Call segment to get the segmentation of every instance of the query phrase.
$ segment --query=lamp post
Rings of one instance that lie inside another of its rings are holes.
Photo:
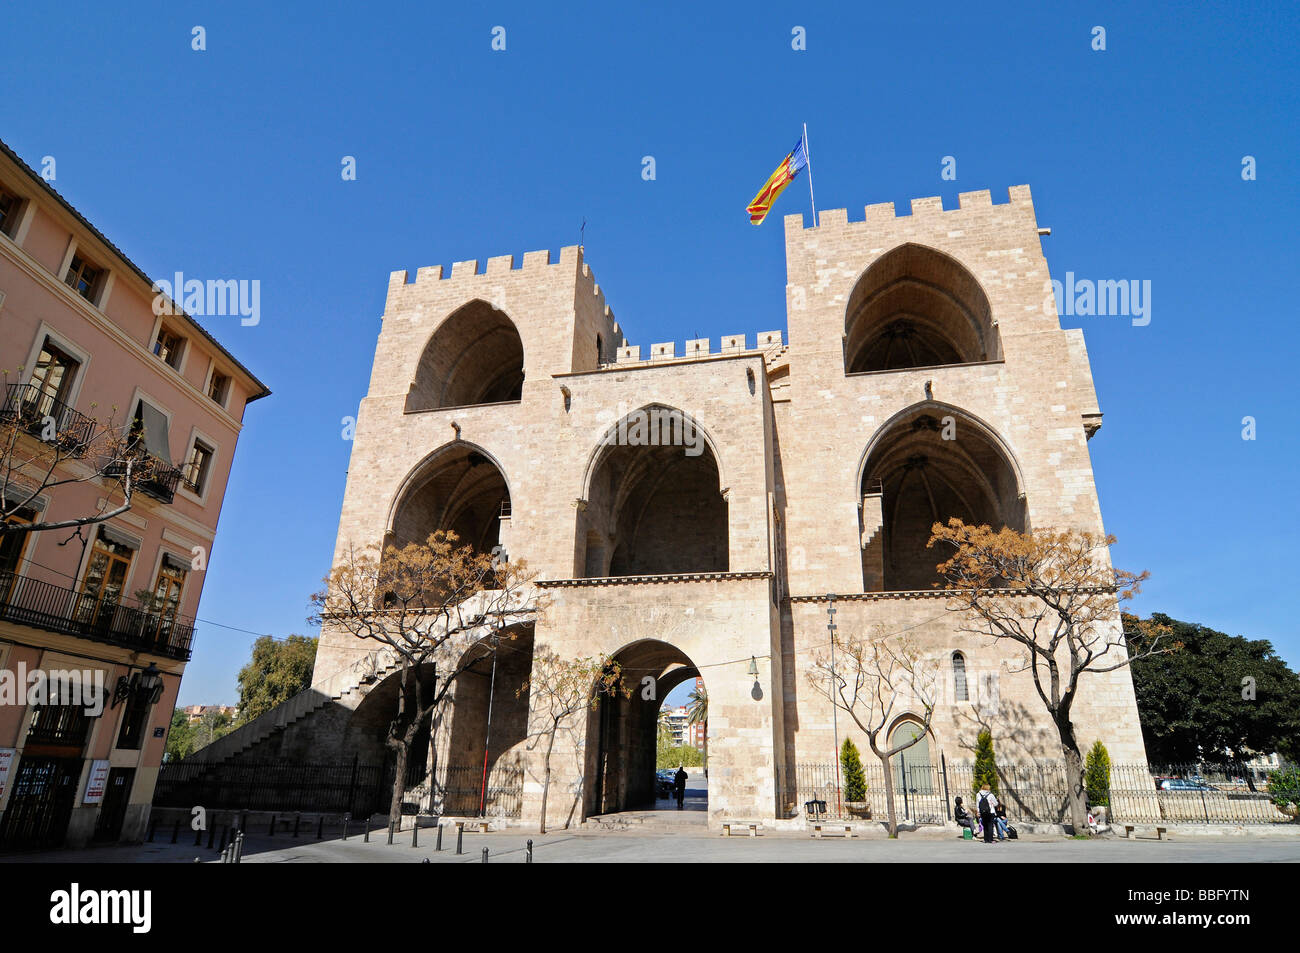
[[[827,594],[828,608],[827,607],[828,619],[827,627],[830,635],[830,645],[833,730],[834,740],[834,758],[836,786],[837,815],[843,815],[840,800],[840,790],[841,784],[838,733],[837,705],[835,699],[835,694],[837,690],[837,678],[835,664],[835,634],[837,627],[834,621],[834,617],[837,611],[834,606],[835,594]]]

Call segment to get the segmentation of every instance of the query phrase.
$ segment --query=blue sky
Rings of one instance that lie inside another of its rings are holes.
[[[210,623],[278,635],[306,631],[307,602],[328,567],[350,451],[339,424],[364,395],[389,271],[573,244],[586,218],[586,255],[632,344],[785,327],[781,214],[808,210],[805,182],[790,187],[763,228],[751,227],[743,208],[808,122],[819,207],[859,210],[866,204],[989,188],[1003,202],[1009,184],[1031,184],[1053,276],[1150,279],[1152,323],[1134,328],[1126,318],[1065,317],[1065,326],[1084,326],[1105,425],[1090,446],[1115,564],[1154,574],[1135,607],[1274,642],[1294,667],[1300,655],[1290,602],[1297,499],[1295,241],[1298,183],[1296,8],[1010,4],[974,12],[968,5],[762,4],[513,4],[133,3],[129,15],[106,5],[64,2],[55,17],[38,4],[9,4],[0,136],[31,164],[56,156],[58,189],[148,273],[260,279],[262,323],[208,318],[208,328],[276,392],[249,408],[206,582],[196,652],[182,685],[182,703],[230,703],[253,636]],[[357,181],[341,181],[342,156],[357,157]],[[1241,180],[1244,155],[1256,156],[1258,180]],[[206,28],[207,51],[191,50],[192,26]],[[1241,440],[1243,416],[1257,418],[1257,440]],[[957,158],[957,181],[939,177],[946,155]],[[1091,50],[1093,26],[1106,27],[1106,51]],[[793,27],[806,28],[807,51],[791,50]],[[644,155],[656,157],[656,181],[640,178]],[[506,27],[506,51],[490,49],[496,25]]]

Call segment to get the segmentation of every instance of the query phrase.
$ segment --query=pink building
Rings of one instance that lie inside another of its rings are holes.
[[[195,615],[246,405],[270,391],[189,315],[159,304],[152,280],[6,146],[0,142],[0,367],[4,372],[0,409],[0,484],[5,522],[45,524],[110,512],[123,505],[122,460],[146,469],[127,510],[104,521],[64,528],[0,533],[0,849],[142,838],[183,670],[192,650]],[[50,487],[30,461],[54,461],[63,484]],[[105,454],[127,440],[132,446],[105,470]],[[108,697],[94,705],[91,684],[105,685]]]

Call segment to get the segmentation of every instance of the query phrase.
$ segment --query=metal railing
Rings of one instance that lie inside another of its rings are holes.
[[[136,488],[141,492],[164,503],[171,503],[183,475],[182,469],[142,451],[136,451],[132,454],[137,462],[133,468],[133,478],[137,480]],[[125,475],[125,463],[119,459],[108,464],[103,471],[106,475],[118,477]],[[137,476],[142,470],[144,475]]]
[[[194,633],[194,619],[151,611],[111,601],[97,601],[94,596],[10,572],[0,572],[0,619],[185,661],[190,658]]]
[[[517,818],[522,815],[523,795],[523,769],[521,765],[498,765],[493,766],[488,773],[485,789],[482,767],[444,767],[434,770],[432,779],[425,777],[420,783],[411,785],[404,800],[421,813],[467,817],[479,816]]]
[[[43,391],[38,384],[9,384],[4,402],[0,407],[0,419],[13,423],[28,433],[42,439],[49,423],[53,424],[54,440],[68,455],[77,456],[83,454],[94,438],[96,422]]]
[[[1174,765],[1112,764],[1108,784],[1097,803],[1107,806],[1111,824],[1139,823],[1265,824],[1294,822],[1294,818],[1275,803],[1278,798],[1300,803],[1300,790],[1270,790],[1270,770],[1242,763],[1221,765]],[[838,790],[834,763],[795,764],[777,774],[778,810],[783,817],[811,816],[822,811],[828,819],[861,819],[868,810],[872,819],[880,820],[888,816],[882,766],[863,762],[867,785],[865,807],[848,806],[843,797],[843,770]],[[974,768],[971,762],[927,764],[900,763],[892,766],[896,816],[920,823],[942,823],[952,819],[954,798],[961,796],[968,811],[974,801]],[[1068,823],[1069,805],[1063,761],[998,764],[998,795],[1013,822]]]

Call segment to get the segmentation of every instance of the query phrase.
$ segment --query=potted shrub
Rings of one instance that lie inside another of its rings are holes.
[[[862,818],[871,818],[870,803],[866,800],[867,783],[859,752],[851,739],[845,738],[840,754],[843,779],[843,792],[846,811],[852,816]]]

